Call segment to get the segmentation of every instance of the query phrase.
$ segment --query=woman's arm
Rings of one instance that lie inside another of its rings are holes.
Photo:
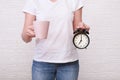
[[[74,32],[77,28],[85,29],[89,31],[90,27],[83,23],[82,18],[82,8],[79,9],[74,12],[74,14],[73,27]]]
[[[25,18],[23,30],[21,36],[22,36],[22,40],[27,43],[31,41],[34,36],[35,38],[35,35],[33,27],[33,21],[36,19],[35,15],[32,15],[28,13],[25,13]]]

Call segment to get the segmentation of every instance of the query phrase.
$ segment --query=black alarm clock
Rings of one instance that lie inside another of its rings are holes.
[[[88,46],[90,42],[90,39],[88,35],[90,33],[85,29],[84,29],[79,28],[75,30],[73,34],[74,34],[73,41],[74,46],[79,49],[86,49]]]

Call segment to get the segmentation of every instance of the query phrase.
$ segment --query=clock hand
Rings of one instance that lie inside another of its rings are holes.
[[[81,35],[81,42],[82,40],[82,33]]]
[[[81,39],[79,43],[79,45],[82,41],[82,36],[81,34]]]

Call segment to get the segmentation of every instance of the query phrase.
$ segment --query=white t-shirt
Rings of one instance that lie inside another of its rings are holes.
[[[62,63],[71,62],[77,60],[78,60],[78,54],[76,49],[73,44],[72,39],[73,41],[73,23],[74,11],[78,10],[79,8],[83,7],[83,4],[81,0],[57,0],[56,2],[52,2],[49,0],[28,0],[22,11],[25,12],[29,13],[36,16],[36,19],[39,20],[48,19],[50,21],[49,32],[48,30],[48,35],[47,39],[42,40],[38,42],[36,41],[35,54],[33,58],[34,60],[39,61],[55,63]]]

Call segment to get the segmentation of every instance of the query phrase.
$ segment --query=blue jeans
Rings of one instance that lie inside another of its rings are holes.
[[[54,79],[59,80],[77,80],[78,79],[79,67],[79,61],[78,60],[73,62],[65,63],[52,63],[42,62],[38,62],[33,60],[32,69],[32,80],[56,80]]]

